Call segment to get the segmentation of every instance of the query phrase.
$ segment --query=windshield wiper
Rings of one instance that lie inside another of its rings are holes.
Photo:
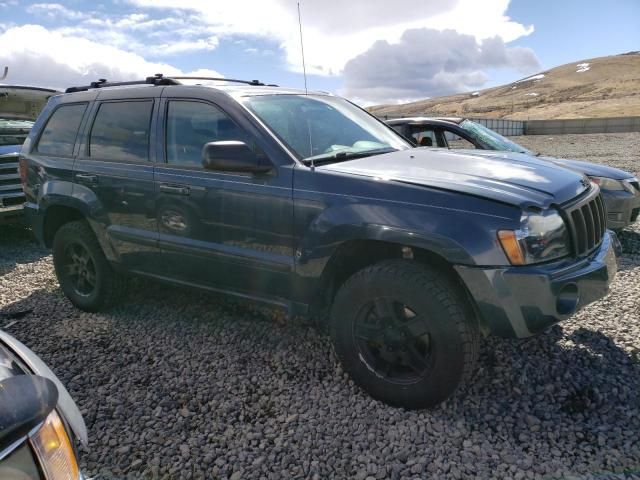
[[[309,157],[302,160],[305,165],[315,165],[327,163],[333,163],[376,155],[393,152],[397,150],[394,148],[388,147],[384,148],[361,151],[340,151],[327,156],[323,156]]]

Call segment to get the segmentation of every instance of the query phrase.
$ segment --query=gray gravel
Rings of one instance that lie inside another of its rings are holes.
[[[524,341],[487,339],[475,385],[431,412],[407,412],[377,403],[355,387],[334,360],[327,339],[301,320],[284,324],[281,314],[204,294],[141,282],[134,284],[127,304],[108,313],[89,314],[76,311],[58,290],[49,254],[35,245],[25,230],[3,227],[0,233],[0,328],[10,322],[11,313],[33,310],[7,329],[42,356],[65,383],[83,411],[89,429],[90,449],[80,451],[84,471],[102,478],[223,478],[231,479],[342,478],[372,479],[457,478],[640,478],[640,238],[638,226],[622,235],[625,250],[611,294],[545,334]],[[583,136],[556,136],[552,143],[542,137],[528,137],[521,143],[552,153],[597,160],[585,154],[597,150],[597,158],[636,172],[639,135]],[[635,158],[625,151],[635,144]]]

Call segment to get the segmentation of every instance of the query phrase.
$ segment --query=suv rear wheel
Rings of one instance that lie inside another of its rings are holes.
[[[86,221],[81,220],[71,222],[64,225],[56,232],[53,243],[53,259],[56,275],[63,291],[73,304],[82,310],[94,312],[108,307],[116,301],[124,291],[125,280],[122,275],[114,271],[105,257],[96,237]]]
[[[479,349],[480,337],[476,321],[470,308],[462,297],[457,286],[435,269],[406,260],[389,260],[370,266],[353,275],[338,291],[331,312],[331,335],[336,353],[343,366],[357,384],[372,396],[390,405],[412,409],[432,407],[448,398],[460,384],[470,378],[474,371]]]

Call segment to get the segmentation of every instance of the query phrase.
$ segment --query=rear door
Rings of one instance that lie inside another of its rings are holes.
[[[130,270],[152,273],[158,273],[158,235],[154,202],[153,171],[155,119],[161,88],[151,88],[131,92],[126,98],[122,98],[122,89],[101,91],[92,108],[91,119],[88,123],[74,168],[75,196],[82,196],[92,209],[91,215],[104,246],[108,249],[107,256],[121,262]]]
[[[166,88],[161,110],[162,152],[165,162],[158,162],[155,172],[156,206],[158,213],[161,251],[171,277],[189,283],[226,291],[230,290],[256,297],[283,298],[288,296],[293,265],[292,230],[293,205],[292,200],[292,168],[274,165],[273,171],[266,174],[245,174],[205,170],[202,165],[202,148],[208,142],[230,140],[243,141],[268,162],[259,139],[246,128],[246,118],[231,115],[216,103],[189,98],[187,93],[180,95],[177,87]]]

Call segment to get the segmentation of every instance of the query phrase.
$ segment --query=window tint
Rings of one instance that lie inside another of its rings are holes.
[[[412,136],[417,146],[422,147],[438,147],[437,138],[434,129],[429,128],[427,129],[423,128],[413,132]]]
[[[230,119],[223,111],[212,105],[198,102],[182,101],[170,101],[168,105],[166,136],[166,149],[167,163],[172,164],[195,166],[202,166],[202,149],[206,143],[216,141],[239,140],[252,147],[252,143],[247,133]]]
[[[64,105],[55,110],[46,125],[42,133],[37,147],[37,151],[44,154],[58,156],[72,156],[76,138],[81,121],[87,106],[85,102],[84,104]]]
[[[89,144],[89,153],[90,157],[130,161],[147,161],[149,156],[149,135],[151,115],[153,105],[153,101],[131,101],[127,102],[101,103],[92,128]]]

